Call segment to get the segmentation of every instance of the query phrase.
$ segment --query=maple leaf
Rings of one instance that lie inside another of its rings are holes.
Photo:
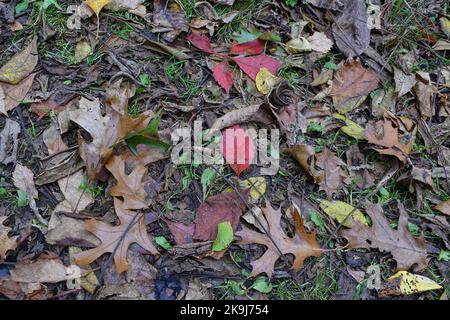
[[[204,52],[212,54],[214,53],[214,50],[208,37],[204,35],[202,35],[198,33],[192,32],[186,39],[189,41],[196,47]]]
[[[239,223],[240,216],[241,216],[245,207],[245,204],[236,192],[225,192],[220,194],[208,197],[200,206],[197,210],[196,217],[194,221],[195,225],[194,239],[201,240],[214,240],[217,235],[217,226],[219,223],[229,221],[235,231]],[[248,195],[245,190],[243,193],[245,199]]]
[[[252,139],[246,131],[239,126],[236,125],[231,127],[224,130],[221,141],[221,146],[220,150],[225,160],[235,172],[238,178],[242,172],[249,167],[253,160],[254,159],[255,147]]]
[[[371,92],[373,90],[377,88],[378,84],[378,78],[375,72],[365,68],[361,65],[360,61],[355,59],[349,63],[344,63],[340,69],[336,72],[332,87],[331,95],[334,96],[350,98],[364,96]]]
[[[144,187],[143,178],[147,172],[147,169],[141,165],[136,166],[132,172],[128,175],[125,172],[125,161],[122,156],[112,156],[105,166],[113,175],[117,182],[117,184],[110,189],[110,194],[113,196],[118,196],[123,197],[124,201],[123,206],[124,209],[142,209],[148,207],[149,203],[146,200],[146,194]]]
[[[236,41],[233,41],[231,46],[230,53],[230,54],[235,55],[257,55],[261,54],[264,50],[265,46],[265,41],[258,39],[251,41],[240,44]]]
[[[266,55],[257,55],[259,56],[243,57],[236,57],[232,58],[245,73],[250,76],[251,79],[256,80],[256,77],[261,68],[265,67],[267,69],[273,74],[277,74],[281,66],[280,62]]]
[[[346,166],[345,162],[344,162],[327,148],[325,148],[322,152],[316,155],[316,166],[322,169],[322,174],[317,182],[320,186],[320,190],[324,190],[329,198],[331,198],[332,194],[339,190],[343,186],[343,181],[346,176],[345,172],[342,168]]]
[[[8,236],[9,231],[10,233],[11,228],[7,227],[6,228],[3,224],[7,217],[0,217],[0,260],[6,259],[6,255],[8,251],[13,250],[17,247],[17,243],[16,241],[18,237],[17,236],[11,237]]]
[[[261,273],[266,273],[270,279],[272,275],[276,261],[280,258],[280,253],[277,248],[278,247],[282,254],[294,254],[293,270],[298,271],[303,267],[304,260],[308,257],[314,256],[316,257],[321,255],[323,251],[317,242],[315,232],[310,233],[306,233],[303,226],[303,222],[298,209],[292,210],[296,231],[295,236],[291,238],[286,235],[281,226],[281,217],[282,219],[281,208],[275,211],[268,201],[266,207],[261,209],[267,221],[269,227],[268,231],[273,241],[265,234],[251,230],[245,226],[234,234],[242,239],[238,243],[243,244],[255,243],[263,245],[267,247],[266,252],[258,259],[251,263],[253,268],[250,277],[254,277]],[[277,247],[273,244],[276,243]]]
[[[214,78],[218,83],[226,92],[228,94],[231,88],[233,82],[231,69],[230,68],[228,62],[224,61],[216,65],[213,69],[213,74]]]
[[[399,141],[399,136],[398,127],[394,127],[391,119],[385,118],[376,122],[369,122],[367,126],[364,134],[369,143],[377,145],[379,147],[373,147],[373,149],[382,154],[392,155],[396,157],[405,164],[412,149],[414,141],[414,134],[407,134],[403,137],[409,142],[405,144]]]
[[[342,236],[348,240],[349,248],[376,248],[382,251],[390,252],[397,263],[397,270],[407,270],[416,264],[416,271],[424,270],[427,266],[427,258],[426,243],[422,234],[419,238],[414,238],[408,230],[408,216],[402,204],[398,201],[399,217],[397,230],[392,229],[389,222],[384,215],[382,208],[379,204],[368,204],[366,210],[370,217],[372,222],[372,227],[363,224],[359,221],[352,221],[352,228],[341,232]]]
[[[133,225],[129,228],[130,223],[132,223],[136,213],[125,209],[121,200],[114,198],[114,204],[115,210],[120,222],[116,227],[104,222],[91,219],[85,222],[85,228],[100,239],[102,244],[96,248],[81,252],[74,255],[75,261],[77,264],[82,266],[91,263],[105,253],[113,253],[116,247],[118,248],[114,254],[114,261],[118,272],[121,273],[128,269],[128,264],[126,259],[128,248],[132,243],[136,243],[149,252],[154,255],[159,254],[151,240],[146,230],[146,225],[145,218],[142,214],[135,220]]]

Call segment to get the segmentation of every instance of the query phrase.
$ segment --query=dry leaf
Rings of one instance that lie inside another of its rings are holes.
[[[7,112],[13,109],[19,105],[23,100],[26,96],[30,90],[33,84],[34,78],[36,74],[32,74],[15,85],[4,83],[5,84],[0,83],[0,91],[3,96],[3,100],[0,104],[0,111],[7,116]]]
[[[316,240],[315,232],[311,233],[306,233],[303,226],[303,222],[300,214],[297,209],[293,211],[293,215],[296,232],[293,238],[288,237],[281,226],[281,217],[282,219],[281,209],[274,210],[268,201],[262,210],[269,226],[268,231],[283,255],[288,254],[293,254],[295,258],[293,265],[293,270],[298,271],[301,269],[306,258],[312,256],[321,256],[322,250]],[[280,258],[280,253],[277,248],[267,235],[251,230],[244,226],[235,234],[242,239],[238,243],[243,244],[255,243],[263,245],[267,247],[267,251],[258,259],[251,263],[253,268],[250,277],[254,277],[261,273],[266,273],[270,279],[272,275],[276,261]]]
[[[437,210],[446,215],[450,216],[450,200],[445,201],[441,202],[435,206],[434,207],[433,209]]]
[[[406,162],[408,156],[412,150],[415,136],[414,131],[412,134],[407,133],[400,143],[399,136],[399,127],[394,127],[392,119],[385,118],[376,122],[369,122],[366,127],[365,136],[369,143],[379,146],[373,149],[382,154],[386,154],[396,156],[401,162]],[[407,144],[401,143],[406,140]]]
[[[38,61],[37,42],[37,36],[35,36],[30,44],[22,51],[16,54],[4,65],[0,69],[0,82],[5,82],[9,84],[16,85],[22,80],[29,76],[36,66]]]
[[[347,0],[345,8],[340,12],[342,12],[334,22],[332,26],[332,31],[336,44],[339,49],[347,58],[351,58],[359,56],[366,50],[370,42],[370,31],[367,24],[368,17],[367,10],[364,0]]]
[[[65,178],[58,180],[59,187],[65,198],[63,202],[59,203],[54,210],[54,212],[60,212],[77,213],[83,210],[94,201],[91,194],[80,188],[82,184],[87,182],[82,170],[80,170],[73,174],[72,174]]]
[[[398,94],[398,98],[409,92],[414,86],[416,82],[416,76],[413,74],[405,74],[402,70],[395,67],[394,68],[394,79],[396,87],[395,86],[395,92],[399,93]]]
[[[26,167],[20,164],[16,164],[16,166],[12,176],[13,176],[13,181],[14,185],[20,190],[26,193],[30,197],[37,199],[38,197],[38,192],[34,184],[34,175],[32,171]]]
[[[407,270],[415,265],[415,270],[420,271],[425,269],[428,263],[427,258],[426,243],[423,235],[417,239],[412,236],[408,229],[408,218],[405,210],[402,204],[398,202],[399,214],[399,218],[397,230],[392,229],[389,222],[384,215],[381,205],[368,204],[367,210],[372,222],[371,228],[354,220],[352,229],[344,230],[340,233],[348,240],[349,248],[376,248],[384,252],[390,252],[397,263],[397,270]]]
[[[14,269],[10,271],[11,276],[11,280],[21,283],[56,283],[73,279],[78,275],[74,274],[70,274],[68,268],[58,259],[43,258],[42,256],[34,261],[23,261],[16,264]]]
[[[330,50],[333,45],[333,42],[322,32],[315,32],[313,35],[307,38],[308,41],[312,50],[318,52],[322,53],[326,53]]]
[[[74,53],[75,58],[78,63],[82,61],[91,54],[92,50],[90,43],[86,40],[81,40],[76,44],[75,51],[75,55]]]
[[[414,87],[414,91],[416,94],[418,101],[418,105],[420,113],[422,117],[431,118],[434,114],[434,110],[432,104],[432,99],[433,91],[430,77],[429,73],[419,71],[416,73],[417,77],[417,81]]]
[[[123,202],[114,197],[114,205],[119,221],[119,225],[113,226],[104,222],[93,219],[86,221],[86,229],[98,237],[102,242],[101,246],[74,255],[76,263],[82,266],[89,264],[94,261],[105,253],[111,253],[115,251],[114,260],[117,270],[120,274],[128,269],[128,264],[126,259],[128,248],[132,243],[138,243],[144,249],[156,256],[158,252],[153,243],[146,230],[145,217],[139,213],[124,209]],[[128,226],[134,221],[133,227]],[[136,214],[139,216],[135,219]]]
[[[20,125],[16,122],[7,118],[6,117],[5,125],[3,129],[0,134],[0,163],[7,165],[10,163],[15,163],[16,159],[18,144],[19,140],[18,137],[21,130]]]
[[[342,187],[344,179],[346,175],[343,169],[346,165],[345,163],[332,152],[328,148],[324,148],[324,150],[318,154],[316,154],[316,166],[322,169],[322,175],[317,182],[321,188],[318,190],[324,190],[329,198]]]
[[[131,173],[127,175],[125,172],[125,159],[121,156],[112,156],[105,166],[112,173],[117,182],[117,184],[110,189],[109,193],[113,196],[123,197],[124,200],[122,208],[127,209],[142,209],[149,206],[149,202],[146,198],[146,193],[144,189],[144,182],[142,181],[147,172],[147,169],[141,165],[136,166]]]
[[[11,237],[8,236],[8,234],[11,230],[12,229],[3,225],[3,224],[7,218],[8,217],[0,217],[0,260],[2,260],[6,259],[6,254],[7,256],[8,251],[13,250],[17,247],[17,243],[16,241],[18,237],[17,236]]]

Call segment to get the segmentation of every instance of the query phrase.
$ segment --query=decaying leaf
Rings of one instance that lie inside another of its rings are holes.
[[[20,190],[26,193],[31,197],[35,199],[39,198],[38,197],[38,192],[34,184],[34,175],[32,171],[28,168],[20,164],[17,164],[13,173],[13,181],[15,186]]]
[[[76,273],[71,274],[69,268],[64,265],[59,259],[40,256],[37,260],[31,261],[23,261],[16,264],[14,269],[10,271],[11,276],[11,280],[21,283],[56,283],[69,280],[74,279],[78,276]]]
[[[162,36],[165,40],[172,43],[181,32],[186,32],[190,29],[185,18],[184,13],[181,7],[176,1],[171,1],[153,0],[153,21],[156,25],[161,27],[166,28],[165,32]]]
[[[62,179],[58,180],[59,187],[65,198],[63,202],[59,203],[54,210],[54,212],[62,212],[77,213],[83,210],[94,201],[92,195],[81,188],[82,184],[86,184],[87,180],[82,170],[77,172],[66,177]]]
[[[146,225],[144,215],[128,210],[124,209],[122,201],[114,197],[114,205],[116,213],[119,219],[119,224],[115,226],[93,219],[86,221],[86,229],[98,237],[102,242],[101,246],[74,255],[76,263],[82,266],[91,263],[105,253],[111,253],[115,251],[114,260],[117,270],[120,274],[128,269],[128,264],[126,258],[128,247],[133,243],[138,243],[144,249],[156,256],[158,252],[151,240],[146,230]],[[133,223],[131,227],[128,226]]]
[[[353,224],[353,221],[358,221],[367,226],[368,226],[367,220],[363,214],[359,210],[348,204],[344,202],[340,201],[330,201],[323,199],[320,202],[320,206],[323,211],[343,225],[349,228],[351,228]]]
[[[113,196],[123,197],[124,201],[122,207],[125,209],[142,209],[148,207],[149,203],[148,198],[146,201],[146,193],[144,189],[144,184],[143,179],[148,170],[145,167],[140,165],[136,166],[130,174],[125,174],[125,160],[120,156],[112,156],[105,166],[113,175],[117,182],[117,184],[110,189],[109,193]]]
[[[340,114],[333,114],[333,117],[340,120],[344,121],[345,125],[341,127],[341,130],[348,135],[356,139],[363,140],[365,139],[364,133],[365,129],[356,123],[348,119],[342,115]]]
[[[348,0],[342,12],[333,23],[332,29],[336,44],[339,49],[346,57],[350,58],[359,56],[368,48],[370,41],[370,31],[367,22],[368,18],[367,13],[367,9],[364,0]]]
[[[201,240],[212,240],[216,239],[217,233],[217,227],[219,223],[227,221],[231,223],[233,230],[236,230],[239,223],[240,216],[241,216],[245,207],[245,204],[236,192],[225,192],[220,194],[208,197],[200,206],[197,210],[197,214],[194,222],[195,224],[195,228],[194,239]],[[240,193],[245,199],[247,196],[245,192]]]
[[[424,276],[413,274],[406,271],[400,271],[389,278],[383,286],[378,292],[380,297],[391,296],[408,295],[427,291],[432,290],[443,289],[440,285],[434,281]]]
[[[363,96],[368,94],[378,86],[378,78],[375,72],[369,69],[364,68],[361,64],[360,61],[356,59],[349,63],[344,63],[336,72],[331,93],[332,96],[346,97],[349,98]]]
[[[276,84],[280,82],[281,79],[280,79],[272,74],[267,68],[263,67],[264,68],[261,68],[257,75],[255,79],[257,90],[263,94],[268,94]]]
[[[414,87],[414,91],[416,94],[418,100],[419,110],[422,117],[429,118],[434,115],[434,110],[432,104],[432,100],[433,90],[431,85],[431,81],[429,73],[419,71],[415,74],[417,74],[417,81]]]
[[[81,62],[82,61],[91,54],[92,49],[90,44],[89,41],[85,40],[81,40],[76,44],[75,51],[75,58],[77,62]]]
[[[318,52],[322,53],[326,53],[330,50],[333,45],[333,42],[322,32],[315,32],[313,35],[307,38],[308,41],[312,50]]]
[[[321,169],[321,176],[317,182],[320,186],[319,190],[324,190],[329,198],[343,186],[343,182],[346,175],[343,169],[346,166],[344,162],[332,152],[328,148],[324,148],[324,150],[316,155],[316,166]]]
[[[423,270],[428,266],[426,246],[424,237],[414,238],[408,230],[408,218],[402,204],[398,203],[400,217],[399,217],[397,230],[392,229],[389,222],[384,215],[382,207],[378,204],[368,204],[366,210],[370,217],[372,222],[371,228],[357,221],[354,220],[352,228],[341,232],[342,236],[348,240],[349,248],[376,248],[384,252],[390,252],[397,263],[397,270],[407,270],[412,267],[417,271]]]
[[[29,45],[20,52],[15,55],[4,65],[0,69],[0,82],[4,82],[12,85],[16,85],[22,80],[29,76],[32,72],[36,66],[38,61],[37,42],[37,37],[35,36]]]
[[[439,211],[444,214],[450,216],[450,200],[445,201],[441,202],[435,206],[434,205],[434,209]]]
[[[254,277],[262,273],[266,273],[270,278],[273,273],[276,261],[280,258],[280,254],[293,254],[295,258],[293,265],[294,271],[299,271],[302,267],[305,259],[312,256],[316,257],[322,255],[322,250],[317,242],[314,232],[310,233],[306,233],[303,226],[303,221],[300,214],[297,209],[293,212],[293,216],[295,224],[295,235],[291,238],[286,235],[281,226],[281,217],[282,219],[281,209],[276,210],[271,207],[270,203],[266,203],[266,207],[262,209],[264,215],[269,226],[268,231],[273,241],[273,243],[267,235],[251,230],[245,226],[235,234],[242,239],[238,243],[243,244],[255,243],[263,245],[267,247],[267,251],[258,259],[251,263],[253,268],[250,276]]]
[[[5,125],[3,129],[0,134],[0,162],[7,166],[10,163],[14,163],[16,159],[18,144],[19,141],[18,136],[21,131],[20,125],[16,122],[7,118],[6,117]]]
[[[415,138],[415,129],[413,133],[406,133],[401,139],[399,135],[399,129],[396,122],[388,118],[383,118],[385,119],[374,122],[369,122],[365,131],[365,137],[369,142],[378,146],[373,149],[382,154],[386,154],[396,156],[401,162],[406,162],[408,156],[412,150],[413,145]]]
[[[408,74],[404,73],[401,69],[394,67],[394,72],[395,90],[398,94],[398,98],[409,92],[414,86],[416,82],[416,76],[413,74]]]
[[[0,91],[3,98],[0,95],[0,99],[2,99],[2,102],[0,102],[0,111],[7,116],[7,112],[13,109],[19,105],[23,100],[26,96],[30,90],[33,84],[34,78],[36,74],[35,73],[30,75],[16,84],[0,83],[0,87],[1,87]]]
[[[8,252],[8,251],[13,250],[17,247],[17,243],[16,241],[18,237],[17,236],[9,237],[8,235],[11,230],[11,228],[4,226],[4,223],[7,218],[8,217],[0,217],[0,260],[1,260],[5,259]]]
[[[296,38],[291,40],[286,43],[286,51],[291,54],[306,52],[308,52],[312,51],[312,47],[308,40],[303,37],[299,37],[301,38]]]

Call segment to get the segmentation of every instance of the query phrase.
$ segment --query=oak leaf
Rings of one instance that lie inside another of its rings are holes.
[[[373,149],[382,154],[392,155],[396,157],[401,161],[405,163],[412,149],[414,141],[414,133],[407,133],[400,143],[399,131],[399,127],[394,127],[391,119],[385,118],[375,122],[368,122],[364,135],[368,142],[378,146],[373,148]]]
[[[102,244],[95,248],[74,255],[76,263],[82,266],[91,263],[105,253],[114,253],[114,261],[118,272],[121,273],[128,269],[128,264],[126,259],[128,248],[132,243],[136,243],[149,252],[154,255],[159,254],[151,240],[146,230],[146,226],[145,217],[141,214],[135,220],[135,212],[125,209],[121,200],[114,198],[114,205],[116,213],[119,219],[119,225],[113,226],[107,223],[93,219],[86,221],[85,225],[87,230],[94,234],[101,240]],[[130,223],[135,223],[130,227]]]
[[[291,238],[286,235],[281,226],[281,217],[282,219],[281,209],[276,210],[267,202],[265,208],[261,208],[269,227],[268,231],[273,241],[265,234],[251,230],[245,226],[234,234],[242,239],[238,243],[243,244],[255,243],[263,245],[267,247],[267,251],[258,259],[251,263],[253,268],[250,276],[253,277],[261,273],[265,273],[271,278],[276,261],[280,258],[280,253],[273,242],[275,242],[282,254],[294,254],[293,270],[298,271],[303,267],[304,260],[308,257],[321,255],[323,251],[317,242],[315,232],[309,233],[305,232],[302,219],[298,209],[292,211],[295,224],[295,235]]]
[[[422,234],[419,238],[414,238],[408,230],[408,219],[407,214],[402,204],[398,202],[399,213],[399,217],[397,230],[392,229],[389,222],[384,215],[382,207],[378,204],[368,204],[366,211],[371,219],[372,223],[371,227],[365,225],[358,221],[352,221],[352,229],[345,230],[340,233],[348,240],[349,248],[376,248],[384,252],[390,252],[397,263],[397,270],[407,270],[415,265],[416,272],[426,269],[428,263],[427,258],[426,243]]]
[[[8,236],[8,234],[11,230],[12,229],[3,225],[3,224],[7,217],[0,217],[0,260],[6,259],[6,255],[8,251],[13,250],[15,249],[17,245],[16,241],[18,237],[17,236],[11,237]]]
[[[109,193],[113,196],[118,196],[123,197],[124,201],[123,204],[123,208],[128,209],[142,209],[148,207],[149,203],[146,199],[146,193],[144,189],[144,182],[142,181],[147,171],[145,167],[141,165],[136,166],[131,173],[127,175],[125,172],[125,160],[120,156],[112,156],[105,166],[112,173],[117,182],[117,184],[110,189]]]
[[[317,182],[320,186],[320,190],[324,190],[329,198],[342,187],[346,175],[343,169],[346,165],[344,162],[327,148],[326,148],[321,152],[316,155],[316,166],[322,170],[322,175]]]

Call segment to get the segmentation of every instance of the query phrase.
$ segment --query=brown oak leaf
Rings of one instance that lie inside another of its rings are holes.
[[[143,179],[148,170],[145,167],[141,165],[136,166],[130,174],[125,174],[125,160],[120,156],[113,156],[106,164],[106,168],[112,173],[117,182],[117,184],[110,189],[110,194],[113,196],[123,197],[124,201],[123,204],[123,208],[128,209],[142,209],[148,207],[150,201],[146,201],[146,193],[144,189],[144,184]]]
[[[132,243],[136,243],[149,252],[154,255],[159,254],[146,230],[146,224],[144,215],[140,214],[137,219],[134,218],[136,213],[125,209],[121,200],[114,198],[114,206],[120,222],[118,226],[113,226],[107,223],[93,219],[86,221],[85,225],[87,230],[94,234],[101,240],[102,244],[96,248],[81,252],[74,256],[76,263],[82,266],[91,263],[105,253],[113,253],[116,247],[118,247],[114,254],[114,260],[118,273],[125,272],[128,268],[128,264],[126,259],[128,248]],[[126,231],[128,227],[134,220],[134,224]]]
[[[323,173],[321,179],[316,182],[320,185],[320,190],[324,190],[329,198],[342,187],[346,175],[343,169],[346,165],[344,161],[343,161],[333,153],[327,148],[324,148],[324,150],[316,155],[316,166],[321,169]]]
[[[6,255],[8,251],[13,250],[16,248],[17,244],[16,240],[18,236],[10,237],[9,238],[8,234],[11,230],[12,229],[3,225],[3,224],[7,217],[0,217],[0,260],[6,259]]]
[[[369,143],[377,145],[373,149],[382,154],[392,155],[396,157],[405,164],[412,149],[415,137],[415,132],[405,134],[402,138],[400,143],[399,130],[398,126],[394,127],[392,119],[385,118],[382,120],[368,123],[364,134]]]
[[[341,232],[342,236],[348,240],[349,248],[376,248],[381,251],[390,252],[397,263],[397,270],[407,270],[414,266],[416,271],[420,271],[426,268],[428,263],[427,258],[426,243],[422,234],[420,238],[414,238],[408,230],[408,216],[402,204],[398,202],[399,213],[400,215],[397,230],[392,229],[389,222],[384,215],[382,207],[378,204],[369,204],[366,209],[372,221],[372,226],[370,227],[357,221],[353,223],[353,228]]]
[[[281,209],[274,210],[268,201],[265,208],[261,209],[268,223],[270,236],[276,244],[283,255],[288,254],[293,254],[295,258],[293,265],[294,271],[299,271],[303,266],[304,260],[308,257],[321,255],[323,251],[317,242],[315,232],[309,233],[305,232],[302,219],[298,209],[292,210],[292,215],[294,219],[296,232],[293,238],[288,237],[281,226],[281,217],[282,219]],[[243,244],[255,243],[263,245],[267,247],[267,251],[258,259],[251,263],[253,268],[250,276],[253,277],[261,273],[266,273],[270,278],[274,270],[275,263],[280,257],[280,253],[277,248],[271,240],[268,235],[251,230],[244,226],[235,234],[242,239],[238,243]]]

